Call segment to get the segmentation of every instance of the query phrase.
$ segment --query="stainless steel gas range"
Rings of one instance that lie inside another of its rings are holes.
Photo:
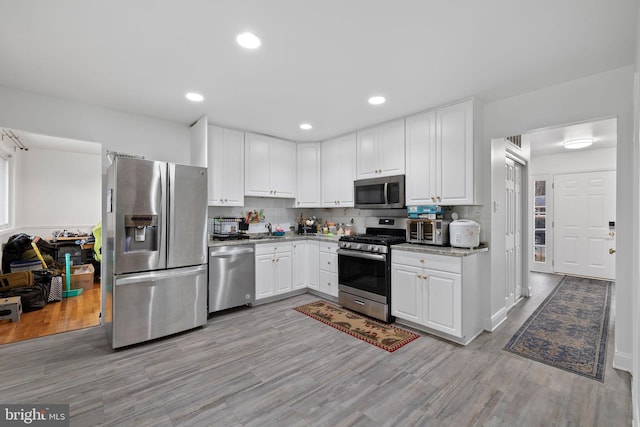
[[[367,218],[366,234],[341,237],[339,242],[338,261],[339,302],[342,306],[385,322],[392,322],[391,309],[391,262],[390,249],[391,245],[405,242],[406,230],[406,218]]]

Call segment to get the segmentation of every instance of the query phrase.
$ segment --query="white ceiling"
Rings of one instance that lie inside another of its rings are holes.
[[[159,118],[189,125],[206,113],[211,123],[269,134],[298,141],[320,140],[474,95],[488,102],[634,63],[638,0],[539,0],[451,0],[332,0],[314,1],[292,0],[174,0],[140,1],[33,0],[27,1],[0,0],[0,85]],[[246,51],[235,44],[235,35],[250,29],[262,38],[261,49]],[[188,91],[198,91],[207,98],[200,104],[189,103],[183,96]],[[369,106],[366,101],[372,94],[383,94],[389,101],[381,106]],[[306,120],[315,126],[312,131],[302,131],[297,126]]]
[[[530,133],[531,151],[532,156],[555,154],[588,150],[592,150],[617,147],[617,118],[607,119],[540,130]],[[563,142],[569,140],[580,139],[582,138],[593,138],[593,144],[589,147],[578,150],[568,150],[563,147]]]

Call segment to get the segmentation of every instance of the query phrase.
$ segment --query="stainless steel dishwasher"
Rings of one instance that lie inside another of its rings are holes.
[[[251,305],[255,300],[255,274],[254,245],[236,245],[209,247],[208,313],[244,305]]]

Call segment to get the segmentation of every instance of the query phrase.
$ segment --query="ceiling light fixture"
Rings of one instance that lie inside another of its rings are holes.
[[[246,33],[239,34],[236,38],[237,43],[241,46],[248,49],[254,49],[258,48],[261,44],[261,40],[254,34],[250,32],[244,32]]]
[[[564,141],[563,144],[564,148],[569,149],[577,149],[584,148],[589,146],[593,144],[593,139],[591,138],[579,138],[581,139],[576,139]]]
[[[368,99],[368,102],[373,105],[378,105],[382,104],[386,102],[386,98],[382,96],[373,96]]]
[[[195,102],[202,102],[204,99],[203,95],[194,92],[190,92],[185,95],[185,97],[189,100]]]
[[[300,129],[304,130],[308,130],[312,129],[312,125],[308,123],[303,123],[299,125]]]

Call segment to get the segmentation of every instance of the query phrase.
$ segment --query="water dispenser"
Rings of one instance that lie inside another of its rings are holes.
[[[124,215],[125,239],[125,253],[147,251],[154,252],[158,250],[158,215]]]

